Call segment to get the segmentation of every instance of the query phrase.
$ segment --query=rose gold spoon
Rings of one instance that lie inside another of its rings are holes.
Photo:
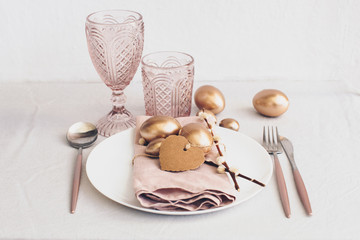
[[[76,166],[74,174],[72,194],[71,209],[71,213],[75,213],[79,190],[81,174],[82,164],[82,150],[92,145],[96,141],[98,134],[98,130],[93,124],[84,122],[79,122],[72,125],[69,129],[66,135],[67,140],[70,145],[71,146],[78,149],[78,154],[76,162]]]

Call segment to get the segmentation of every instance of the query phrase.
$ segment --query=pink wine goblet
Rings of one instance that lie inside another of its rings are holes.
[[[89,53],[93,64],[97,72],[103,81],[112,91],[112,97],[113,109],[105,116],[98,121],[97,126],[99,133],[104,136],[110,136],[116,133],[135,126],[135,120],[133,116],[125,107],[126,98],[123,91],[130,83],[136,72],[140,62],[143,49],[144,35],[144,26],[141,14],[132,11],[122,10],[98,11],[89,15],[86,20],[85,28]]]

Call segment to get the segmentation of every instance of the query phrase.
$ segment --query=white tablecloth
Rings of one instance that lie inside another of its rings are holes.
[[[76,214],[69,214],[73,170],[77,151],[66,144],[65,133],[71,124],[78,121],[89,121],[94,123],[110,109],[110,90],[102,83],[2,83],[0,90],[0,121],[1,131],[0,146],[0,238],[43,239],[243,239],[360,239],[360,159],[358,150],[360,146],[360,96],[340,82],[316,82],[312,83],[272,81],[256,82],[225,81],[221,82],[197,82],[194,88],[204,84],[212,84],[221,89],[227,100],[226,108],[217,118],[233,117],[240,122],[242,132],[259,141],[265,124],[277,125],[281,134],[293,141],[297,163],[308,190],[314,214],[311,218],[306,215],[296,191],[289,163],[283,153],[280,158],[288,188],[292,214],[290,220],[284,217],[274,177],[265,189],[253,198],[233,208],[209,214],[190,216],[165,216],[146,213],[127,208],[105,197],[92,186],[83,170]],[[252,106],[252,97],[263,88],[277,88],[285,92],[290,100],[290,109],[280,118],[266,118],[256,113]],[[128,97],[127,106],[134,115],[144,114],[144,107],[141,82],[133,82],[125,91]],[[93,147],[84,151],[84,166],[88,155]],[[97,144],[105,138],[100,137]],[[194,105],[193,114],[197,111]]]

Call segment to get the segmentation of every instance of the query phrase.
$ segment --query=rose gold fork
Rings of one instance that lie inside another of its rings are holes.
[[[268,153],[273,155],[274,160],[274,164],[276,176],[277,184],[280,195],[280,197],[285,214],[287,218],[290,218],[291,213],[288,195],[287,189],[283,173],[277,154],[278,154],[282,153],[282,149],[279,136],[277,127],[275,127],[275,132],[273,127],[270,128],[268,125],[267,129],[264,125],[263,130],[263,146],[267,151]]]

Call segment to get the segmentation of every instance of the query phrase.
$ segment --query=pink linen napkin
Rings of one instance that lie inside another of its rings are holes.
[[[203,164],[197,169],[181,172],[174,172],[162,171],[160,168],[159,159],[154,159],[143,156],[135,157],[133,169],[133,179],[135,194],[142,206],[165,211],[196,211],[224,206],[230,204],[235,201],[235,197],[236,191],[226,174],[219,174],[215,167]],[[146,147],[138,144],[140,136],[139,129],[143,122],[150,117],[147,116],[138,116],[136,124],[136,134],[135,139],[134,154],[144,154]],[[177,118],[181,125],[185,125],[191,122],[203,122],[197,117]],[[217,153],[215,147],[205,158],[215,159]]]

